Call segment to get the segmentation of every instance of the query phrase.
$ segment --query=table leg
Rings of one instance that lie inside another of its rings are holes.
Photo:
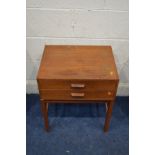
[[[109,103],[105,102],[106,112],[108,111],[108,104]]]
[[[42,103],[42,107],[41,107],[43,111],[43,116],[44,120],[45,130],[48,131],[49,130],[48,117],[48,103],[44,101],[42,101],[41,105]]]
[[[43,112],[44,114],[43,106],[44,102],[41,98],[40,100],[40,105],[41,109],[40,107],[42,116],[44,116]]]
[[[104,127],[104,132],[107,132],[109,130],[110,122],[112,114],[113,104],[115,102],[111,101],[108,101],[107,104],[108,108],[106,114],[105,122]]]

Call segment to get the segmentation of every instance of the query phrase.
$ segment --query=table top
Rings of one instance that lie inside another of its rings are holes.
[[[77,79],[98,80],[102,79],[113,80],[117,80],[119,79],[117,71],[111,46],[90,46],[68,45],[46,45],[44,49],[44,50],[38,73],[37,78],[38,79],[74,79],[79,80]]]

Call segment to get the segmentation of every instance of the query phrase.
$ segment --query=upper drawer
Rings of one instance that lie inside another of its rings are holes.
[[[85,81],[87,80],[63,80],[65,81],[61,80],[38,80],[38,85],[39,89],[54,89],[69,90],[74,89],[91,90],[112,90],[116,89],[117,83],[117,81],[108,80],[106,81],[99,80],[97,81],[91,80]]]

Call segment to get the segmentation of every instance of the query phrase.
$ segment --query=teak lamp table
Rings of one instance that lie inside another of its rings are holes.
[[[45,124],[46,132],[49,128],[48,119],[48,103],[84,103],[88,102],[89,103],[101,103],[105,102],[107,106],[105,122],[104,127],[104,132],[108,131],[112,114],[113,105],[116,95],[119,79],[113,55],[111,46],[86,46],[64,45],[46,45],[45,47],[37,77],[38,87],[40,96],[41,108]]]

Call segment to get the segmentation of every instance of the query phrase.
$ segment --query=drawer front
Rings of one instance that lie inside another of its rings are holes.
[[[40,97],[45,100],[104,100],[108,99],[106,100],[113,99],[114,97],[114,91],[81,91],[83,90],[79,91],[77,91],[73,90],[75,91],[65,90],[40,90]]]
[[[78,89],[83,90],[90,90],[88,91],[93,90],[115,90],[117,83],[116,81],[111,81],[109,80],[105,81],[99,80],[101,81],[83,81],[85,80],[78,81],[74,80],[74,81],[65,80],[67,81],[51,80],[39,80],[38,83],[39,89],[53,89],[70,90],[77,90],[75,89],[80,90]]]

